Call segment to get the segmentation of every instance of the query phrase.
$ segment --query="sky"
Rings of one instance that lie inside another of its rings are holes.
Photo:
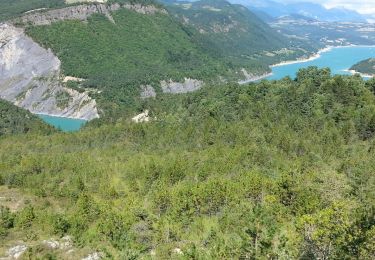
[[[340,7],[344,7],[348,9],[355,10],[360,13],[365,14],[375,14],[375,0],[304,0],[302,1],[308,2],[312,2],[321,4],[327,8]],[[282,3],[303,2],[300,0],[301,1],[294,0],[277,0],[277,1]]]

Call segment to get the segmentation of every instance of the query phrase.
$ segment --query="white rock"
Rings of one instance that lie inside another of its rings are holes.
[[[25,245],[18,245],[13,247],[8,250],[8,256],[11,258],[17,259],[26,251],[28,247]]]
[[[61,239],[62,241],[60,243],[60,248],[63,249],[67,249],[72,247],[73,245],[72,239],[71,236],[65,236]]]
[[[172,252],[176,254],[183,255],[183,253],[181,249],[179,248],[174,248]]]
[[[58,241],[50,239],[51,240],[44,240],[42,243],[46,245],[48,247],[52,249],[59,249],[60,247],[60,243]]]
[[[154,88],[150,85],[142,85],[141,88],[141,98],[143,99],[150,98],[154,98],[156,97],[156,93]]]
[[[99,252],[94,252],[96,253],[93,253],[84,258],[81,259],[83,260],[99,260],[103,257],[103,253]]]
[[[132,121],[136,123],[148,122],[150,121],[149,112],[148,110],[144,110],[146,111],[132,118]]]
[[[165,93],[179,94],[184,93],[193,92],[198,90],[203,86],[203,82],[195,79],[186,78],[185,77],[184,82],[175,82],[171,80],[167,81],[162,81],[160,82],[162,90]]]

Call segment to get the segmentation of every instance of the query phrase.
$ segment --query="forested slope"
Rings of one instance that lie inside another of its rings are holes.
[[[82,251],[100,252],[110,258],[122,259],[155,257],[159,259],[239,259],[297,258],[314,259],[372,259],[375,252],[374,190],[375,130],[375,80],[365,82],[358,76],[330,76],[329,70],[311,68],[300,71],[296,80],[266,81],[245,86],[229,85],[207,87],[197,92],[178,96],[162,96],[146,102],[153,118],[150,123],[138,124],[125,121],[96,128],[89,127],[78,133],[35,137],[30,140],[29,135],[9,137],[0,140],[0,173],[1,191],[11,186],[11,191],[31,196],[29,203],[13,212],[3,210],[0,216],[1,252],[20,240],[29,246],[28,256],[67,258],[67,249],[52,249],[42,245],[42,240],[70,235],[73,239],[75,251],[68,257],[78,257]]]
[[[128,106],[134,104],[134,99],[140,96],[139,85],[148,83],[156,86],[160,85],[160,81],[169,79],[180,80],[185,77],[204,78],[225,74],[225,69],[222,63],[212,58],[196,45],[185,30],[167,14],[161,13],[146,15],[126,9],[122,9],[112,13],[115,25],[103,15],[94,15],[88,18],[88,23],[77,21],[66,21],[54,23],[49,26],[40,26],[27,28],[27,33],[43,46],[52,49],[62,62],[63,74],[87,79],[84,86],[99,89],[103,92],[95,98],[98,100],[103,100]]]

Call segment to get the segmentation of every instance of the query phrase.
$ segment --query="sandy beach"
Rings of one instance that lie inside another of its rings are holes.
[[[318,51],[317,53],[313,55],[308,58],[302,59],[302,58],[290,61],[286,61],[273,65],[269,66],[272,68],[275,67],[284,66],[292,64],[303,63],[312,61],[317,59],[320,58],[322,53],[327,52],[331,50],[336,47],[328,46],[330,47],[327,47]]]

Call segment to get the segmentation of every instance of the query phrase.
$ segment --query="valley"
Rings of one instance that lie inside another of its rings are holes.
[[[193,5],[191,10],[186,10],[172,2],[164,8],[151,1],[144,4],[137,4],[118,1],[107,3],[75,3],[62,8],[35,10],[24,14],[11,20],[14,25],[4,24],[1,30],[15,35],[1,48],[4,54],[9,53],[10,45],[18,42],[18,37],[27,39],[28,43],[38,49],[37,58],[44,61],[43,55],[56,55],[53,59],[56,64],[51,64],[49,69],[39,73],[33,71],[32,75],[5,73],[2,77],[4,92],[1,97],[35,113],[89,120],[98,118],[101,113],[115,115],[121,110],[132,114],[135,108],[141,104],[142,86],[149,85],[155,93],[170,92],[174,93],[191,91],[198,88],[184,87],[186,79],[202,83],[228,81],[250,81],[258,79],[262,75],[270,72],[269,65],[285,60],[311,55],[316,49],[300,41],[290,42],[285,36],[279,35],[249,11],[230,4],[224,1],[207,1]],[[16,60],[23,47],[16,47],[8,61],[18,65],[23,60]],[[191,23],[185,23],[181,17],[189,17],[189,11],[201,12],[202,17],[194,20],[190,16]],[[206,9],[204,5],[212,5],[212,9]],[[180,90],[170,90],[179,85]],[[224,19],[231,19],[229,26]],[[20,82],[17,78],[29,78]],[[10,65],[3,63],[8,71]],[[78,78],[85,80],[64,80]],[[219,16],[216,10],[221,10]],[[36,79],[43,78],[43,82]],[[26,67],[25,71],[31,70]]]
[[[11,0],[2,0],[0,8],[0,259],[77,259],[84,260],[121,259],[373,259],[375,254],[375,79],[362,77],[353,71],[365,73],[372,72],[375,48],[373,24],[367,23],[365,14],[339,7],[331,8],[315,3],[284,3],[277,0],[204,0],[200,1],[150,0]]]

